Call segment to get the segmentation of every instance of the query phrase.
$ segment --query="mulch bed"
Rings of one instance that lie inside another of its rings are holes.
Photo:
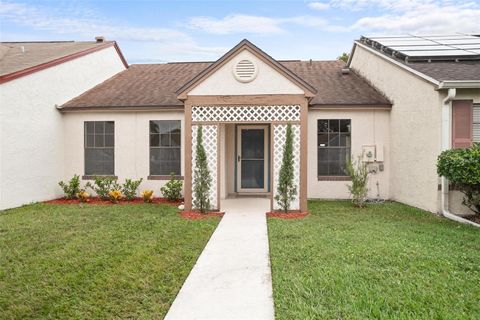
[[[267,217],[270,218],[292,219],[300,219],[304,218],[309,215],[309,212],[291,211],[288,212],[288,213],[277,211],[269,211],[271,212],[267,212]]]
[[[214,212],[202,213],[198,211],[180,211],[179,214],[183,219],[193,220],[197,220],[202,219],[209,217],[223,217],[224,213],[225,212]]]
[[[469,220],[478,224],[480,224],[480,215],[472,215],[470,216],[465,216],[462,218]]]
[[[142,198],[136,198],[131,201],[121,200],[117,203],[113,203],[108,200],[103,200],[98,197],[90,197],[86,203],[82,203],[88,205],[92,204],[99,205],[122,205],[141,204],[145,203]],[[43,203],[56,204],[81,204],[81,202],[77,199],[70,199],[61,198],[47,201]],[[177,207],[183,203],[183,199],[176,202],[171,202],[164,198],[153,198],[151,204],[166,204],[171,205]]]

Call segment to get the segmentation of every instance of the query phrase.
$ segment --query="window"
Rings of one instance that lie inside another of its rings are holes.
[[[114,175],[114,121],[88,121],[84,123],[84,126],[85,168],[85,175]]]
[[[150,175],[169,175],[173,173],[176,175],[180,175],[181,147],[181,122],[178,120],[159,120],[155,121],[150,121]]]
[[[473,142],[480,143],[480,104],[478,104],[473,106]]]
[[[317,129],[318,139],[317,143],[318,149],[318,176],[346,176],[345,170],[347,160],[350,159],[351,147],[351,119],[319,119],[317,125]]]

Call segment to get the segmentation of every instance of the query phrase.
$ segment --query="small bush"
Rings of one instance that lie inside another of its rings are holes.
[[[109,198],[112,203],[118,203],[118,202],[123,196],[121,190],[117,189],[115,189],[110,191],[109,192]]]
[[[351,185],[346,185],[350,193],[352,198],[352,202],[356,207],[363,208],[365,205],[365,201],[367,197],[368,191],[368,186],[367,188],[368,180],[368,169],[367,164],[361,161],[361,157],[360,156],[356,162],[351,160],[347,162],[346,172],[351,179]]]
[[[480,144],[474,144],[472,147],[464,149],[452,149],[444,151],[439,155],[437,163],[437,172],[439,175],[444,177],[457,186],[460,191],[465,195],[462,203],[475,213],[480,215]]]
[[[183,184],[184,183],[180,180],[176,179],[174,173],[171,173],[171,177],[169,181],[160,189],[163,196],[170,201],[178,201],[181,197],[181,192]]]
[[[76,194],[77,198],[81,201],[80,202],[84,203],[89,201],[88,200],[90,196],[85,190],[82,190]]]
[[[153,195],[154,191],[152,190],[144,190],[143,192],[142,190],[141,196],[144,202],[147,203],[151,203],[153,199]]]
[[[143,180],[142,178],[138,179],[140,180],[126,179],[124,184],[122,186],[122,191],[124,196],[126,200],[130,201],[134,200],[137,194],[137,191],[140,185]]]
[[[110,177],[95,177],[94,180],[94,185],[89,182],[85,186],[88,187],[92,189],[102,200],[108,200],[110,199],[109,192],[113,190],[121,190],[121,187],[117,182],[116,178]]]
[[[59,182],[59,185],[63,190],[66,199],[74,199],[80,191],[80,178],[78,175],[74,175],[72,179],[71,179],[67,182],[66,183],[62,181]]]

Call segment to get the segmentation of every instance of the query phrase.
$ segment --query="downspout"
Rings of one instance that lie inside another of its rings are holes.
[[[450,133],[451,123],[451,101],[455,98],[456,94],[456,89],[451,87],[448,91],[447,97],[443,100],[442,107],[442,151],[449,150],[451,141]],[[441,177],[441,211],[443,216],[451,220],[480,227],[480,225],[468,220],[453,214],[448,210],[449,206],[449,182],[445,177]]]

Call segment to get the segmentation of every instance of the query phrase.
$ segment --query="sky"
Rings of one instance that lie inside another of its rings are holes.
[[[116,40],[129,63],[159,63],[171,61],[214,61],[243,39],[249,40],[276,59],[329,60],[335,59],[344,52],[350,52],[354,40],[361,36],[409,34],[424,35],[462,33],[480,34],[480,0],[398,0],[394,1],[380,0],[366,0],[276,1],[272,0],[254,1],[245,0],[183,1],[142,0],[138,1],[115,0],[85,1],[78,0],[50,1],[40,0],[32,1],[0,0],[0,41],[23,41],[64,40],[91,41],[96,36],[103,36],[108,40]]]

